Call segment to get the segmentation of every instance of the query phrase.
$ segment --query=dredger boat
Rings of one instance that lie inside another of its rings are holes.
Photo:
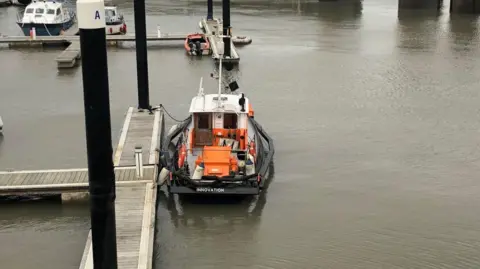
[[[205,94],[201,79],[198,95],[192,98],[189,112],[190,116],[182,123],[172,127],[162,144],[160,180],[166,181],[167,187],[170,193],[185,194],[217,194],[240,195],[255,195],[260,193],[267,179],[268,170],[272,161],[274,152],[273,141],[255,119],[252,105],[244,93],[233,93],[238,89],[238,85],[235,81],[229,84],[230,93],[222,93],[221,71],[223,66],[220,60],[218,94]]]

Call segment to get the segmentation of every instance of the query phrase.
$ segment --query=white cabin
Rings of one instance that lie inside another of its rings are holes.
[[[107,22],[113,22],[120,21],[122,18],[122,16],[118,13],[117,8],[116,6],[105,6],[105,16],[107,24],[109,23]]]
[[[248,98],[244,97],[243,112],[239,102],[242,96],[241,94],[237,95],[231,94],[220,94],[220,102],[218,101],[219,95],[217,94],[208,94],[206,95],[199,95],[193,98],[191,104],[189,112],[194,115],[198,121],[208,121],[208,129],[247,129],[247,120],[250,110]]]
[[[189,112],[193,117],[193,121],[190,129],[195,133],[192,148],[198,146],[208,146],[218,144],[220,138],[227,138],[228,135],[233,133],[238,134],[237,138],[240,148],[244,149],[248,139],[247,137],[240,138],[244,132],[252,132],[251,128],[249,128],[248,117],[254,115],[248,99],[240,94],[205,94],[201,91],[198,95],[193,98],[191,104]],[[243,98],[243,107],[239,104]],[[218,100],[220,96],[220,101]]]
[[[63,8],[62,3],[51,1],[34,1],[26,7],[22,20],[22,23],[33,23],[50,24],[61,23],[66,21],[70,18]]]

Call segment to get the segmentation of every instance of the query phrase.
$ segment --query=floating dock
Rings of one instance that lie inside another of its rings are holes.
[[[210,20],[202,19],[199,25],[200,27],[207,36],[211,45],[212,51],[212,57],[215,61],[219,61],[220,56],[219,56],[216,44],[222,39],[221,35],[223,34],[223,27],[221,22],[217,19]],[[237,63],[241,60],[237,51],[231,38],[231,57],[224,56],[223,62],[232,63]]]
[[[80,45],[78,33],[78,27],[75,25],[62,35],[56,36],[37,36],[33,38],[29,36],[0,36],[0,44],[5,44],[13,48],[22,48],[52,46],[67,46],[67,48],[55,58],[58,69],[73,68],[78,63],[81,58]],[[211,45],[212,53],[212,58],[216,61],[220,60],[217,48],[217,44],[222,38],[222,24],[219,19],[210,20],[202,19],[199,24],[200,27],[206,35]],[[158,34],[154,35],[147,35],[147,41],[184,41],[188,34],[180,33],[166,33]],[[116,45],[120,42],[135,42],[135,35],[106,35],[107,45]],[[237,63],[241,60],[235,46],[235,39],[231,38],[231,57],[224,56],[223,61],[229,63]]]
[[[55,58],[56,63],[57,61],[57,66],[59,69],[66,68],[71,68],[75,66],[78,60],[80,60],[81,56],[80,42],[78,41],[72,41],[68,47],[59,55]]]
[[[118,268],[123,269],[131,268],[148,269],[152,268],[153,243],[157,186],[158,164],[159,155],[157,149],[164,131],[164,124],[163,113],[157,110],[152,113],[146,110],[142,111],[131,107],[127,112],[117,147],[114,153],[113,159],[115,168],[116,190],[116,222],[118,261]],[[61,169],[59,170],[20,171],[12,171],[0,172],[0,195],[26,195],[49,194],[62,194],[62,200],[76,199],[79,195],[88,196],[88,169]],[[90,232],[87,239],[86,244],[79,269],[93,269],[93,255]],[[141,154],[135,153],[135,148],[139,146],[145,151]],[[136,158],[144,160],[141,165],[136,162]]]
[[[38,36],[34,39],[28,36],[6,36],[0,37],[0,44],[6,44],[10,47],[18,48],[52,46],[68,46],[62,53],[55,58],[55,60],[59,69],[74,67],[81,58],[79,36],[73,34],[69,35],[54,36]],[[166,33],[159,36],[157,35],[147,35],[147,41],[184,41],[187,35],[188,34],[174,34]],[[107,35],[106,39],[108,45],[115,45],[119,42],[135,42],[135,35]]]

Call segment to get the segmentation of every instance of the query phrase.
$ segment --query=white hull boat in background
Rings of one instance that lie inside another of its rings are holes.
[[[123,16],[124,15],[119,13],[116,6],[112,5],[106,5],[105,8],[106,28],[105,28],[107,36],[108,35],[117,35],[126,34],[127,30],[127,27]]]

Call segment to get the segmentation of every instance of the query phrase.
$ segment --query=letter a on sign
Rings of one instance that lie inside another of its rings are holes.
[[[100,15],[99,11],[96,11],[95,14],[95,20],[100,19]]]

